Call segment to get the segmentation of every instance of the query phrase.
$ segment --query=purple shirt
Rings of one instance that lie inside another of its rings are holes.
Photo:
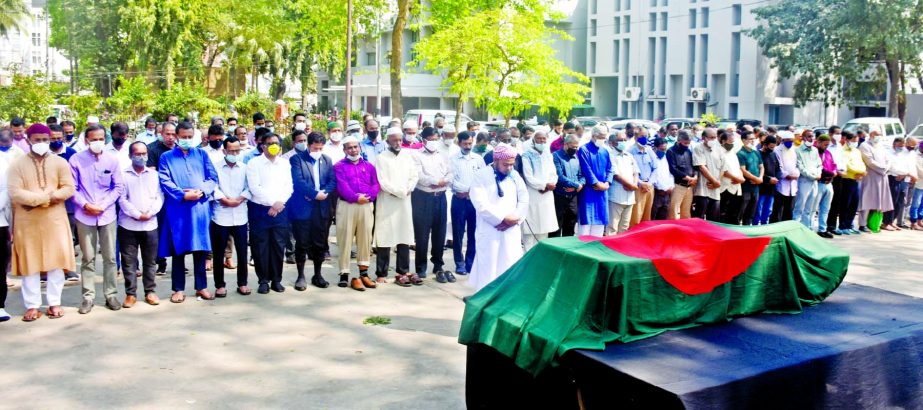
[[[132,167],[128,167],[122,174],[124,189],[118,201],[120,209],[118,220],[118,226],[131,231],[152,231],[158,228],[157,214],[162,207],[164,199],[160,186],[159,173],[151,168],[145,167],[142,173],[138,174]],[[153,217],[143,222],[136,219],[145,213]]]
[[[115,205],[120,196],[123,189],[121,171],[118,158],[111,153],[103,152],[97,157],[88,149],[73,155],[69,161],[76,185],[76,192],[73,198],[75,206],[75,219],[83,224],[91,226],[101,226],[110,224],[116,220],[116,214]],[[84,209],[85,204],[91,204],[103,208],[104,212],[99,215],[90,215]]]
[[[31,146],[28,142],[27,137],[24,135],[22,139],[16,139],[15,136],[12,140],[13,144],[14,145],[23,150],[23,152],[28,154],[31,150]]]
[[[821,181],[825,183],[829,183],[838,173],[837,165],[832,154],[828,148],[820,156],[822,160],[822,170]]]
[[[340,199],[350,203],[358,203],[359,194],[365,194],[372,202],[376,199],[380,189],[376,171],[373,165],[364,159],[360,159],[357,163],[353,163],[347,158],[345,158],[333,166],[337,183],[337,190]]]

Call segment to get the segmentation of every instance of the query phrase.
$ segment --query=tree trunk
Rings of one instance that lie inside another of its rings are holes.
[[[900,62],[900,68],[899,77],[900,91],[898,105],[898,114],[901,121],[903,124],[906,114],[907,105],[906,102],[906,68],[904,62]]]
[[[411,3],[410,0],[397,0],[398,8],[397,13],[392,31],[391,46],[390,76],[391,96],[391,117],[401,119],[403,115],[401,80],[401,75],[403,64],[403,32],[406,26],[409,16]]]
[[[888,115],[892,117],[900,115],[899,110],[899,102],[902,96],[903,89],[900,84],[900,72],[898,60],[889,57],[886,61],[886,65],[889,81],[890,88],[888,96]]]
[[[461,125],[461,121],[464,104],[461,93],[459,94],[456,103],[456,116],[454,125],[457,133],[462,130]],[[467,130],[467,128],[464,129]]]

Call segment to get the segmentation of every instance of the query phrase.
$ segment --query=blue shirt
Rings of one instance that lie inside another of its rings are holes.
[[[629,148],[628,152],[632,155],[639,170],[639,179],[643,182],[649,182],[658,166],[658,159],[652,147],[646,147],[643,153],[636,143]]]
[[[365,160],[373,164],[373,165],[377,165],[377,159],[378,155],[384,152],[386,145],[384,142],[380,141],[374,144],[370,142],[368,138],[365,138],[360,141],[360,147],[361,153]]]
[[[598,191],[592,188],[598,182],[604,183],[611,182],[614,176],[613,165],[607,148],[599,148],[593,143],[589,143],[578,149],[578,155],[581,170],[586,181],[586,186],[579,194],[578,223],[582,225],[608,225],[608,196],[607,191]]]
[[[576,189],[581,185],[585,185],[586,181],[580,168],[580,164],[576,154],[570,155],[563,149],[553,152],[553,159],[558,176],[558,183],[555,188],[554,194],[572,197],[577,195],[577,191],[569,192],[565,191],[566,188]]]
[[[218,174],[206,152],[199,148],[193,148],[184,154],[182,150],[177,147],[160,155],[159,168],[161,188],[164,194],[165,219],[162,227],[158,256],[163,257],[185,254],[194,251],[211,251],[209,227],[211,220],[211,209],[209,202],[218,183]],[[204,196],[197,201],[185,201],[183,189],[197,189],[203,191]]]

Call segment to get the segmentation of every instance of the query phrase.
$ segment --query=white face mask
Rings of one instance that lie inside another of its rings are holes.
[[[343,136],[344,135],[340,132],[335,132],[330,134],[330,140],[334,142],[339,142],[342,140]]]
[[[805,145],[807,147],[813,147],[814,143],[814,141],[803,141],[803,145]]]
[[[594,144],[599,148],[605,148],[607,144],[605,139],[596,139],[595,141],[594,139]]]
[[[306,129],[306,125],[305,123],[301,123],[299,122],[294,125],[295,130],[302,131],[303,131]]]
[[[540,143],[534,143],[533,146],[535,150],[539,152],[543,152],[546,144],[544,143],[538,144]]]
[[[311,152],[309,153],[310,157],[311,157],[316,160],[319,160],[323,154],[322,152]]]
[[[93,152],[97,154],[101,153],[105,145],[105,143],[106,142],[97,140],[89,143],[89,149]]]
[[[714,140],[710,140],[706,141],[706,145],[710,148],[714,148],[717,146],[718,142],[716,139]]]
[[[848,142],[848,146],[853,149],[857,148],[859,144],[857,143],[859,142]]]
[[[443,139],[443,144],[448,147],[449,145],[450,147],[453,143],[453,140],[451,139]]]
[[[49,143],[36,143],[31,145],[31,150],[36,154],[40,156],[44,156],[49,150]]]
[[[353,156],[351,155],[347,155],[347,158],[352,162],[356,162],[362,157],[358,155]]]
[[[236,130],[237,126],[236,125],[232,125],[228,127],[228,133],[232,135],[233,135],[235,130]]]
[[[435,152],[438,150],[439,146],[437,141],[429,140],[431,141],[426,141],[426,142],[425,146],[427,150],[431,152]]]

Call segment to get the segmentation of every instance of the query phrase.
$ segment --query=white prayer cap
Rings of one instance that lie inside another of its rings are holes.
[[[443,128],[443,132],[446,133],[455,133],[457,132],[455,126],[451,124],[446,124]]]
[[[403,131],[399,128],[395,127],[391,127],[387,129],[386,136],[395,135],[403,135]]]
[[[349,143],[360,143],[360,141],[358,137],[353,134],[350,134],[343,138],[342,143],[344,146]]]
[[[356,120],[349,120],[347,124],[346,132],[355,131],[359,131],[361,128],[359,122]]]
[[[408,129],[417,130],[418,126],[416,122],[411,120],[408,120],[403,123],[402,129]]]
[[[794,135],[791,131],[784,130],[782,131],[778,131],[777,134],[782,140],[794,140],[795,136]]]
[[[312,120],[308,118],[306,118],[305,121],[306,126],[310,127],[313,126]]]
[[[88,116],[86,122],[89,123],[94,123],[98,124],[100,121],[99,117],[97,116]]]

